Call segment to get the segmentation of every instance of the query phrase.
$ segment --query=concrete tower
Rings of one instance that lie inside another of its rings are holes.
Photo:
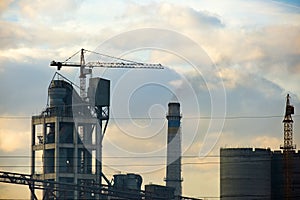
[[[182,180],[181,175],[181,129],[180,122],[181,118],[180,111],[180,104],[176,102],[177,103],[169,103],[168,106],[168,111],[167,118],[168,122],[167,151],[167,162],[166,177],[165,182],[166,180],[166,186],[175,188],[175,192],[174,193],[176,197],[181,196],[182,192],[182,188],[181,184]]]
[[[46,109],[42,114],[32,117],[32,146],[31,174],[33,178],[49,181],[53,181],[61,183],[74,184],[80,186],[98,185],[101,184],[101,177],[103,177],[101,161],[102,157],[102,143],[104,131],[102,131],[102,121],[107,118],[103,114],[103,107],[109,106],[109,80],[99,79],[90,80],[89,93],[94,94],[94,99],[91,94],[89,104],[78,95],[71,82],[64,80],[61,75],[56,73],[57,79],[53,78],[48,89],[49,99],[49,104]],[[44,191],[44,198],[49,199],[102,199],[100,195],[85,190],[83,186],[80,191],[75,191],[65,186],[65,190],[55,191],[57,187],[63,186],[53,186],[54,196],[46,191]],[[97,114],[92,116],[91,108],[92,106]],[[101,112],[101,116],[97,115]]]

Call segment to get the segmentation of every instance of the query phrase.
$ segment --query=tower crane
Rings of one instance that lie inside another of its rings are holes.
[[[87,94],[86,79],[87,75],[92,75],[92,69],[95,67],[108,68],[112,68],[116,69],[120,68],[129,69],[165,69],[161,64],[151,64],[133,61],[125,59],[115,57],[88,50],[82,48],[82,49],[78,51],[63,62],[52,61],[49,66],[56,66],[58,71],[63,67],[80,67],[80,73],[79,77],[80,81],[80,96],[83,102],[87,100]],[[101,121],[107,121],[103,132],[104,135],[109,117],[109,105],[107,106],[95,106],[97,118]],[[103,57],[107,57],[113,59],[121,61],[119,62],[103,62],[97,61],[89,62],[85,63],[85,53],[87,52],[97,54]],[[73,62],[68,61],[75,56],[80,53],[80,59],[79,63]]]
[[[92,76],[92,72],[93,68],[97,67],[106,68],[112,68],[116,69],[120,68],[127,69],[165,69],[161,64],[150,64],[139,62],[137,62],[125,59],[118,58],[111,56],[84,49],[81,49],[63,62],[52,61],[49,66],[56,66],[58,71],[63,67],[76,67],[80,68],[80,73],[79,77],[80,81],[80,96],[82,100],[86,103],[92,104],[91,99],[88,98],[87,92],[86,81],[87,75]],[[100,145],[102,149],[102,142],[108,124],[109,116],[109,102],[108,105],[93,105],[88,109],[91,109],[91,113],[95,114],[99,121],[101,132],[101,137]],[[106,57],[120,61],[118,62],[99,62],[101,61],[87,62],[85,60],[85,53],[87,52],[97,54],[102,57]],[[78,63],[68,61],[72,58],[78,54],[80,54],[80,60]],[[109,185],[110,183],[102,172],[102,169],[100,169],[101,175],[105,180]],[[84,129],[81,125],[79,129]],[[84,130],[80,130],[81,133]],[[100,158],[101,160],[102,156],[101,154]],[[103,127],[103,122],[105,123]],[[102,152],[101,148],[100,152]]]
[[[293,179],[292,181],[293,175],[293,153],[295,148],[296,150],[296,146],[293,143],[293,123],[292,114],[294,114],[294,108],[295,107],[290,104],[290,98],[289,94],[287,94],[286,101],[286,105],[285,114],[283,122],[284,126],[284,145],[279,148],[283,149],[284,159],[284,169],[283,167],[284,173],[284,199],[288,200],[293,198],[292,197],[292,191]]]
[[[56,66],[58,71],[59,70],[63,67],[79,67],[80,69],[80,95],[83,100],[87,97],[86,86],[86,75],[91,74],[92,74],[92,70],[94,67],[111,68],[115,68],[136,69],[164,69],[164,67],[160,64],[150,64],[139,62],[118,58],[111,56],[84,49],[81,49],[81,50],[77,52],[63,62],[52,61],[49,66]],[[120,62],[102,62],[98,61],[92,62],[85,62],[85,59],[84,54],[87,52],[98,54],[98,55],[115,59],[120,60]],[[68,61],[79,53],[80,53],[80,61],[79,63],[69,62]]]

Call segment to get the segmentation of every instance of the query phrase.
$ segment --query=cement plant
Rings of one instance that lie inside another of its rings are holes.
[[[97,77],[89,77],[94,67],[136,69],[163,70],[163,66],[159,64],[147,64],[122,60],[116,63],[94,62],[85,62],[85,56],[86,50],[82,49],[79,53],[81,58],[79,63],[52,61],[51,66],[56,66],[58,71],[54,74],[48,88],[48,102],[46,108],[38,115],[31,117],[31,174],[23,174],[4,171],[0,171],[0,182],[11,184],[27,185],[31,194],[30,199],[37,200],[36,190],[42,190],[43,195],[42,199],[117,199],[158,200],[162,199],[169,200],[196,200],[197,198],[183,196],[182,191],[181,136],[182,132],[181,127],[181,116],[180,102],[165,102],[168,107],[168,112],[166,117],[168,121],[168,129],[166,133],[166,142],[167,148],[165,185],[147,184],[142,189],[143,177],[136,173],[132,172],[115,174],[111,177],[106,176],[102,169],[102,143],[109,125],[110,113],[110,80]],[[274,151],[270,149],[256,148],[220,148],[220,199],[228,200],[273,199],[300,199],[300,153],[293,142],[293,120],[294,108],[291,104],[290,95],[286,96],[286,111],[283,118],[284,129],[283,134],[284,141],[279,150]],[[79,94],[74,83],[58,72],[64,67],[78,67],[80,71]],[[42,156],[42,173],[37,173],[38,154]]]

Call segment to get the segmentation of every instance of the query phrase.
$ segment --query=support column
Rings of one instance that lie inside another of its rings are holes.
[[[35,144],[35,135],[36,133],[35,124],[33,124],[33,120],[32,119],[31,135],[31,176],[33,176],[35,172],[35,152],[33,148]],[[34,184],[33,183],[33,188],[31,192],[31,200],[35,200],[36,197],[35,196]]]
[[[102,127],[101,129],[102,124],[98,123],[95,124],[96,132],[95,130],[96,138],[96,154],[95,158],[96,170],[96,184],[102,185]],[[100,199],[101,195],[97,194],[96,199]]]
[[[54,165],[55,181],[59,182],[60,171],[59,168],[59,117],[56,117],[55,120],[55,144],[54,161]],[[57,191],[56,195],[59,199],[60,196]]]
[[[76,127],[76,123],[74,123],[73,126],[73,136],[74,146],[73,155],[74,159],[73,160],[74,180],[74,184],[78,184],[78,172],[79,168],[78,163],[78,155],[79,157],[78,152],[78,130],[77,128],[79,127]],[[78,191],[74,191],[74,199],[78,199]]]

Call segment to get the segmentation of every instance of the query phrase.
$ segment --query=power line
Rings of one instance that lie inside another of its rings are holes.
[[[197,116],[187,116],[182,118],[185,119],[202,119],[206,120],[221,119],[229,120],[240,119],[264,119],[277,118],[281,118],[285,116],[279,115],[271,115],[253,116],[241,115],[239,116]],[[121,120],[166,120],[166,118],[164,117],[110,117],[110,119]],[[30,119],[33,117],[31,116],[0,116],[1,119]],[[300,115],[294,115],[295,118],[300,117]]]
[[[165,163],[152,163],[134,164],[106,164],[102,163],[102,166],[107,167],[143,167],[160,166],[164,166],[167,164]],[[229,164],[252,163],[265,162],[269,162],[271,161],[271,157],[270,159],[262,159],[248,160],[230,161],[223,161],[222,164]],[[218,161],[211,161],[209,162],[187,162],[181,163],[182,166],[187,165],[206,165],[219,164],[222,162]],[[23,167],[29,167],[32,165],[0,165],[0,167],[12,167],[16,168]],[[35,165],[35,167],[55,167],[55,165]],[[70,167],[79,167],[82,165],[70,165]],[[97,165],[91,164],[93,165],[88,165],[89,167],[93,167]],[[65,166],[57,166],[60,167],[67,167]]]
[[[110,159],[108,158],[115,159],[140,159],[159,158],[167,158],[167,156],[165,155],[151,155],[149,156],[104,156],[101,158]],[[198,155],[183,155],[180,157],[185,158],[201,158],[199,159],[208,158],[219,158],[222,156],[218,155],[207,155],[202,157]],[[0,159],[3,158],[31,158],[31,156],[29,155],[11,155],[13,156],[0,155]],[[221,157],[250,157],[252,156],[242,155],[228,155],[224,156]],[[53,156],[49,157],[43,156],[45,157],[39,156],[35,156],[35,158],[56,158]],[[257,155],[254,157],[264,157],[267,155]],[[69,158],[71,157],[63,156],[59,156],[59,158]],[[73,157],[73,156],[70,158],[82,158],[80,157]]]
[[[31,119],[31,116],[0,116],[0,118],[5,119]]]

